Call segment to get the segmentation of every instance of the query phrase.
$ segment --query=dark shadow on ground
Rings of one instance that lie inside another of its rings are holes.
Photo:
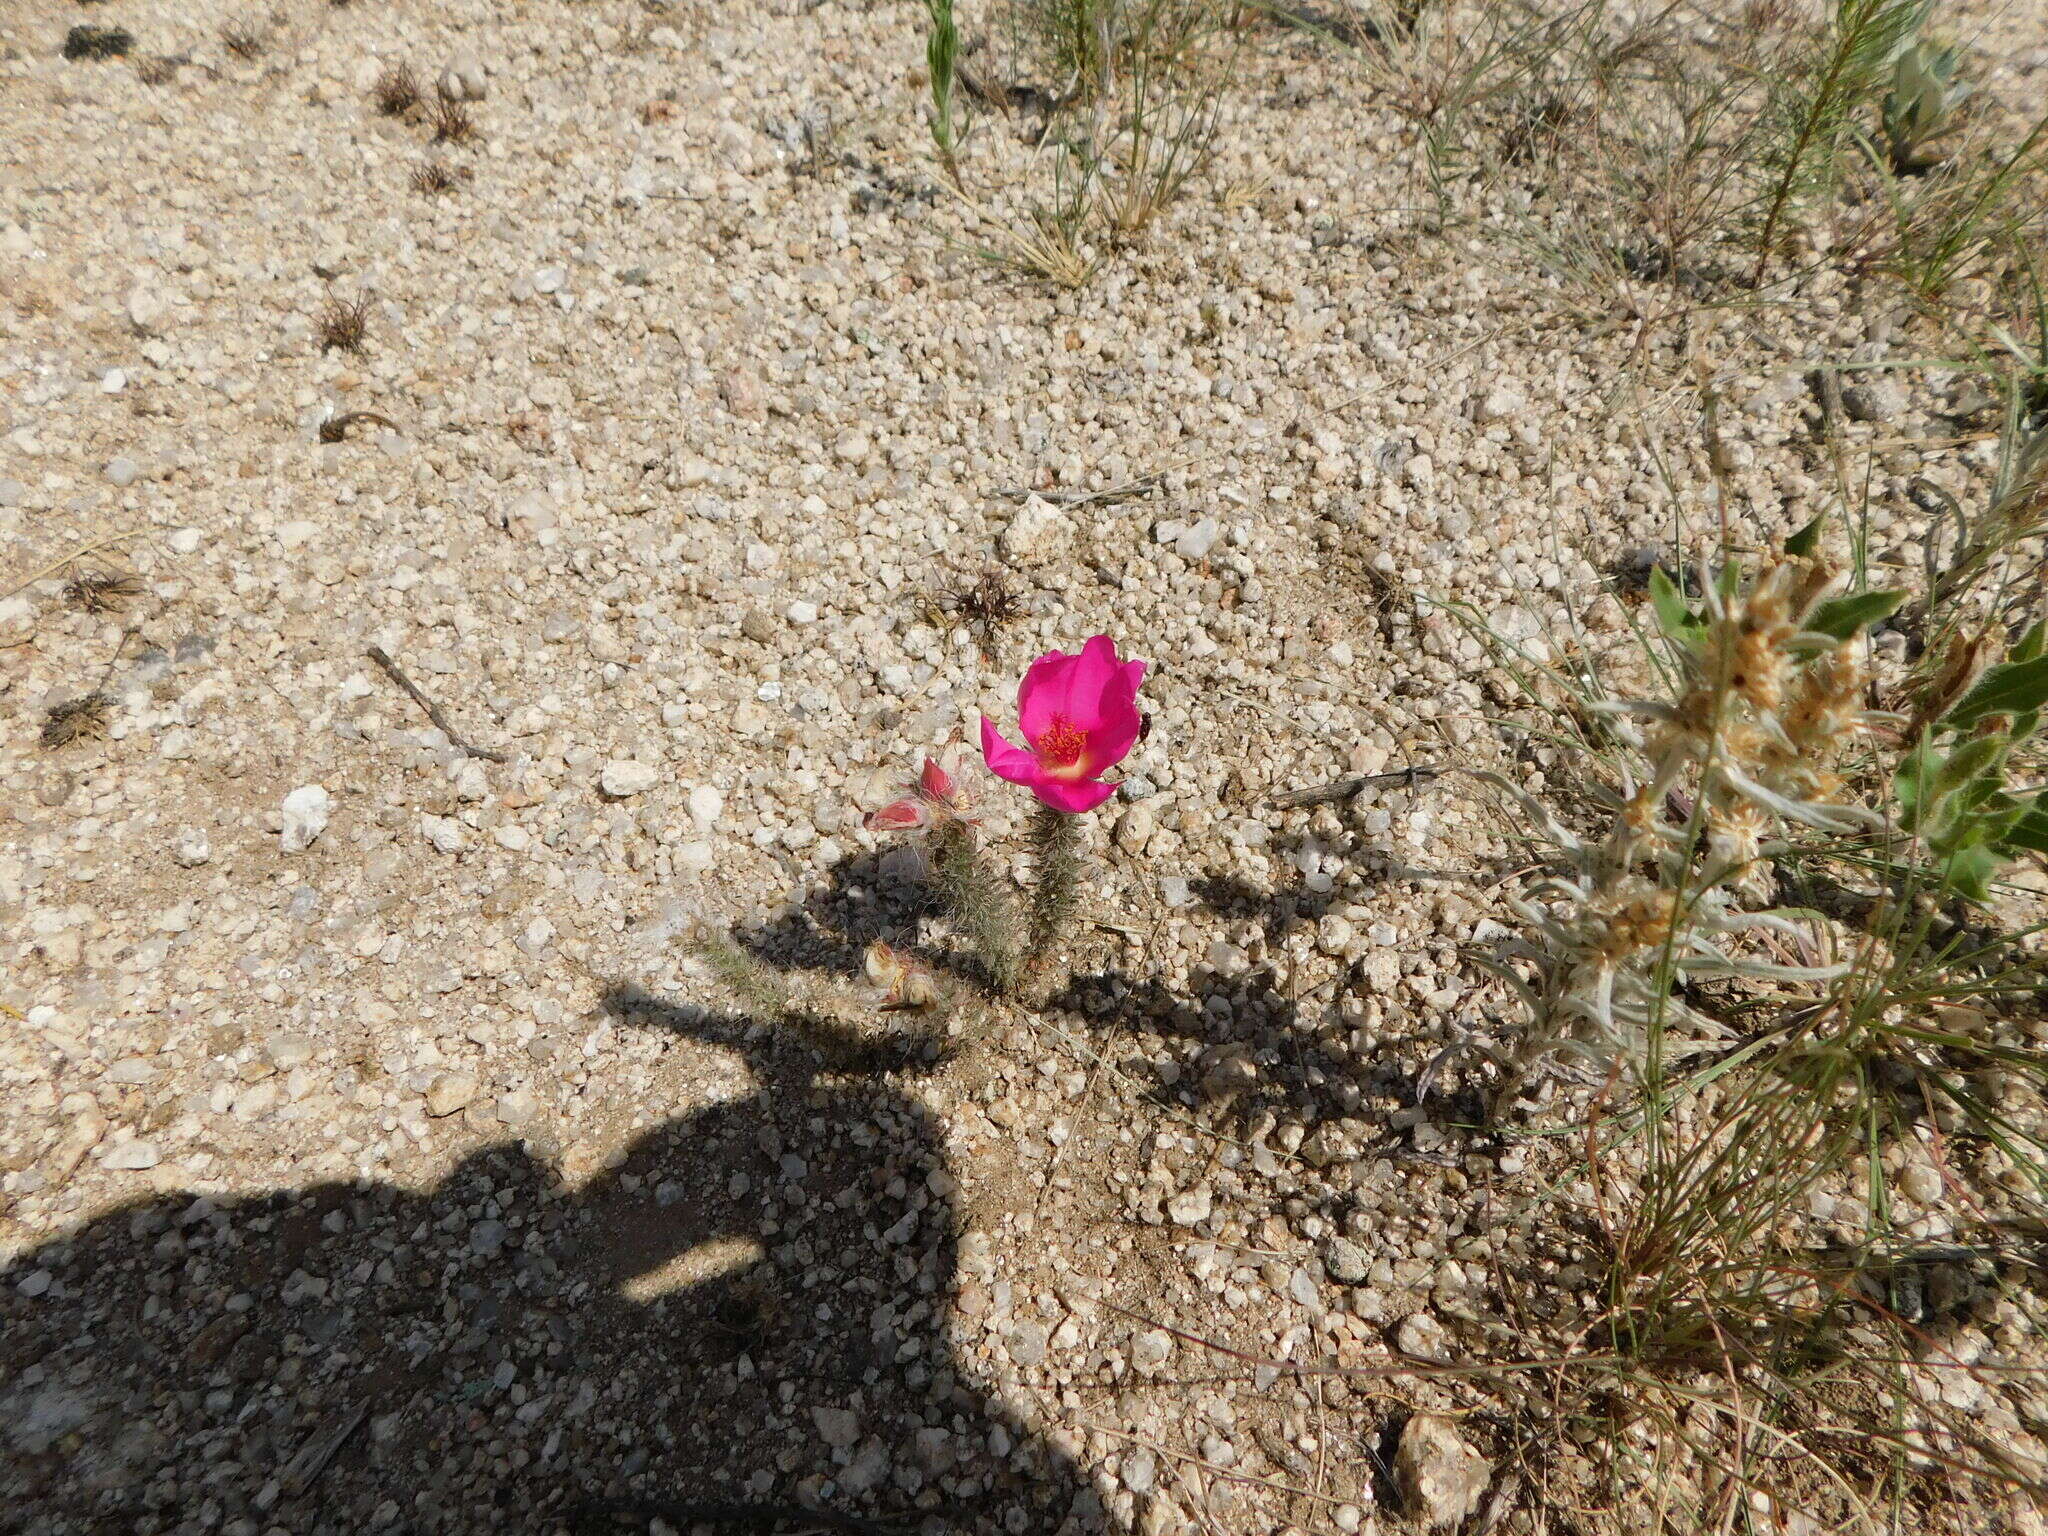
[[[1181,991],[1115,968],[1075,974],[1047,1005],[1083,1025],[1099,1040],[1119,1027],[1201,1045],[1201,1050],[1171,1061],[1125,1060],[1118,1063],[1162,1108],[1203,1109],[1221,1124],[1241,1131],[1266,1114],[1314,1121],[1360,1113],[1361,1104],[1384,1110],[1422,1105],[1441,1123],[1478,1124],[1484,1119],[1484,1098],[1466,1069],[1481,1064],[1477,1058],[1456,1061],[1451,1070],[1426,1073],[1434,1047],[1402,1051],[1397,1041],[1380,1040],[1364,1051],[1345,1049],[1346,1029],[1325,1020],[1330,1003],[1362,986],[1356,965],[1333,984],[1305,988],[1270,963],[1254,963],[1234,975],[1198,970]],[[1290,936],[1315,925],[1337,898],[1299,888],[1262,890],[1232,875],[1214,872],[1190,882],[1190,892],[1213,917],[1256,923],[1270,952]],[[1389,1148],[1407,1139],[1403,1131],[1384,1138]]]
[[[516,1143],[479,1150],[430,1191],[351,1181],[219,1199],[172,1193],[136,1202],[21,1256],[0,1277],[0,1528],[52,1533],[496,1533],[635,1528],[571,1515],[584,1498],[756,1506],[804,1501],[914,1529],[1037,1536],[1103,1530],[1098,1499],[1073,1464],[1016,1420],[954,1356],[946,1332],[958,1234],[941,1128],[906,1089],[906,1074],[937,1054],[919,1038],[846,1039],[816,1020],[770,1027],[616,987],[604,1004],[615,1020],[737,1050],[752,1069],[755,1092],[668,1122],[632,1143],[623,1162],[576,1191]],[[794,1528],[728,1520],[705,1530]]]
[[[740,946],[774,968],[852,979],[860,977],[868,944],[883,941],[932,968],[980,988],[986,979],[976,958],[945,943],[928,921],[937,915],[937,902],[920,877],[916,851],[907,845],[889,851],[846,860],[833,867],[827,879],[762,922],[734,926],[732,936]]]

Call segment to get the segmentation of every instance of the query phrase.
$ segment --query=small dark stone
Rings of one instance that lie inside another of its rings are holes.
[[[1841,394],[1843,410],[1851,420],[1863,422],[1881,422],[1893,419],[1906,411],[1908,402],[1904,390],[1896,380],[1878,374],[1858,382],[1844,385]]]
[[[121,27],[101,27],[81,24],[73,26],[67,33],[62,50],[63,57],[70,60],[92,59],[101,60],[128,54],[132,50],[134,40],[131,33]]]
[[[1333,1281],[1342,1284],[1360,1284],[1369,1276],[1370,1259],[1359,1246],[1343,1237],[1333,1236],[1326,1241],[1323,1257],[1325,1271]]]

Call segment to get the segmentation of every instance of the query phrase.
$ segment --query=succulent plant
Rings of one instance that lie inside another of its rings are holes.
[[[1898,174],[1921,174],[1941,163],[1944,156],[1932,146],[1953,128],[1957,109],[1970,93],[1970,87],[1955,80],[1959,56],[1957,50],[1920,39],[1902,51],[1895,64],[1892,85],[1882,104],[1882,126],[1893,167]]]

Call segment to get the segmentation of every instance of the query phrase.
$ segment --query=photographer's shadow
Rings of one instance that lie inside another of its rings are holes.
[[[176,1193],[137,1202],[24,1254],[0,1273],[0,1502],[39,1531],[547,1532],[633,1529],[658,1512],[684,1530],[916,1530],[1042,1536],[1104,1529],[1099,1499],[1074,1464],[1000,1404],[951,1348],[957,1226],[942,1128],[900,1082],[938,1054],[919,1038],[874,1040],[810,1017],[767,1025],[615,988],[604,1002],[614,1019],[736,1049],[751,1068],[755,1091],[671,1121],[632,1143],[623,1162],[576,1191],[515,1143],[477,1151],[431,1191],[343,1182],[223,1200]]]

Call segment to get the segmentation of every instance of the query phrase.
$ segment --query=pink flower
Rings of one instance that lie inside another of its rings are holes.
[[[965,795],[959,790],[951,776],[933,759],[927,757],[918,780],[906,796],[865,816],[862,823],[869,831],[898,831],[924,827],[935,821],[951,820],[971,824]]]
[[[1079,655],[1048,651],[1030,667],[1018,691],[1019,724],[1031,750],[1021,750],[1005,740],[989,717],[982,717],[982,748],[989,767],[998,777],[1026,786],[1043,804],[1073,815],[1095,808],[1115,794],[1117,784],[1102,782],[1098,776],[1126,756],[1141,734],[1142,718],[1135,699],[1147,665],[1142,661],[1119,661],[1115,645],[1107,636],[1089,638]]]

